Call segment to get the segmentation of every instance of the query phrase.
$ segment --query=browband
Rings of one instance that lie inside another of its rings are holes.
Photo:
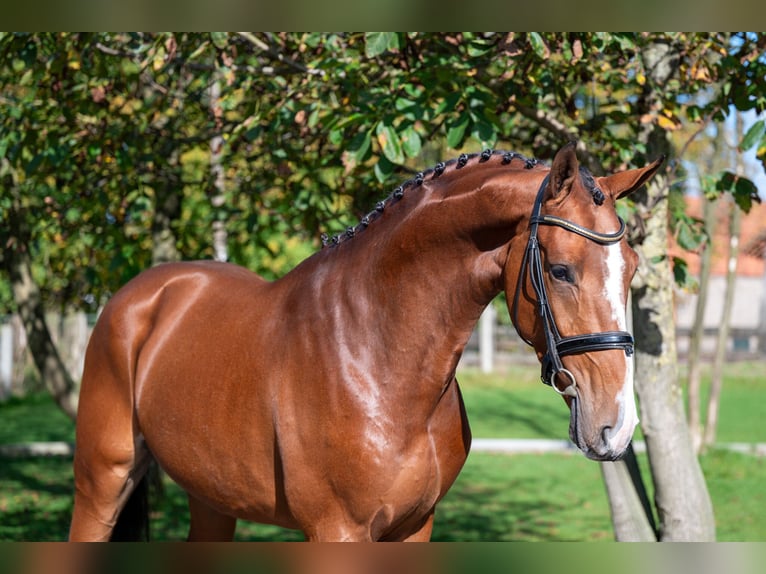
[[[554,225],[558,226],[582,236],[599,244],[606,245],[618,242],[622,239],[626,231],[626,226],[624,220],[618,216],[620,226],[617,232],[611,233],[602,233],[594,231],[579,225],[571,221],[556,216],[548,215],[541,215],[531,219],[531,223],[537,224]]]

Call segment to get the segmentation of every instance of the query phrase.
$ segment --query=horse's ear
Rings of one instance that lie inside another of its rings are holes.
[[[599,185],[605,189],[616,200],[624,197],[637,190],[651,178],[657,171],[666,157],[663,155],[652,163],[642,168],[629,170],[604,177],[598,179]]]
[[[546,199],[556,199],[565,197],[571,190],[579,172],[579,163],[576,156],[576,142],[569,142],[558,151],[554,159],[550,170],[548,188],[545,195]]]

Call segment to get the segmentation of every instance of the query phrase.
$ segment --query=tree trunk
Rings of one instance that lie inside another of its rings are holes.
[[[645,438],[655,492],[655,500],[660,526],[660,539],[671,541],[712,541],[715,537],[712,506],[693,446],[685,416],[683,398],[678,378],[672,292],[673,276],[668,259],[667,216],[667,203],[661,200],[656,206],[652,217],[647,222],[647,236],[638,250],[641,256],[640,279],[633,293],[634,332],[636,340],[636,389],[639,399],[643,433]],[[667,187],[657,182],[649,196],[667,192]]]
[[[213,208],[214,218],[212,226],[214,259],[218,261],[228,261],[228,249],[227,245],[228,237],[222,211],[225,204],[225,181],[222,160],[224,145],[224,140],[220,133],[222,126],[222,111],[220,99],[221,92],[219,79],[215,79],[210,88],[210,111],[213,116],[218,134],[213,137],[210,142],[210,166],[213,183],[211,194],[211,204]]]
[[[657,540],[657,531],[651,506],[643,483],[635,454],[631,445],[623,460],[612,462],[601,462],[600,466],[610,502],[610,511],[616,540],[622,542],[649,542]]]
[[[713,249],[711,240],[714,234],[715,222],[715,203],[707,199],[703,195],[704,227],[709,238],[702,251],[699,281],[699,287],[696,304],[694,320],[691,331],[688,359],[688,400],[689,422],[693,445],[695,452],[699,453],[702,445],[701,390],[701,347],[704,336],[704,320],[709,283]]]
[[[716,345],[716,349],[711,376],[711,388],[708,403],[707,416],[704,433],[703,448],[714,444],[716,435],[720,397],[723,381],[722,371],[726,353],[736,282],[736,270],[739,251],[739,245],[741,221],[741,215],[739,207],[732,201],[728,199],[729,211],[729,253],[726,278],[724,301]],[[737,113],[733,151],[737,174],[742,175],[745,170],[744,160],[742,153],[737,151],[736,142],[741,141],[744,133],[744,121],[741,113]]]
[[[659,540],[711,541],[716,537],[712,506],[698,461],[691,442],[678,376],[672,289],[674,281],[669,259],[668,220],[668,200],[669,188],[666,176],[658,174],[636,198],[644,229],[643,239],[635,247],[640,257],[640,265],[632,289],[632,307],[635,340],[636,388],[652,478],[655,486],[655,502],[659,523]],[[648,80],[637,111],[639,115],[656,115],[662,108],[659,98],[663,87],[677,71],[678,47],[668,43],[650,41],[643,47],[641,55]],[[642,124],[638,138],[646,147],[649,157],[656,157],[669,151],[668,135],[652,121]],[[610,503],[613,508],[621,503],[610,496]],[[615,532],[618,539],[626,537],[623,532]],[[611,492],[611,484],[607,484],[607,492]]]
[[[57,404],[71,419],[75,420],[77,411],[77,389],[53,342],[45,317],[45,311],[41,292],[32,275],[31,259],[29,249],[30,232],[26,220],[26,216],[20,205],[19,198],[15,195],[12,199],[12,206],[7,214],[9,225],[9,237],[8,244],[4,246],[3,263],[9,276],[18,314],[24,327],[30,351],[45,388],[49,391]]]
[[[710,446],[715,443],[720,398],[723,381],[722,369],[724,364],[733,304],[736,280],[736,267],[739,250],[738,246],[740,232],[741,214],[737,205],[730,201],[730,237],[729,256],[723,309],[718,333],[715,356],[712,370],[710,395],[708,401],[707,416],[703,443],[704,447]]]
[[[168,164],[162,174],[161,180],[159,176],[153,183],[155,187],[155,209],[152,224],[152,265],[181,260],[180,253],[177,246],[177,236],[172,224],[180,218],[181,213],[183,193],[179,172],[180,168],[178,164],[178,150],[167,150]]]

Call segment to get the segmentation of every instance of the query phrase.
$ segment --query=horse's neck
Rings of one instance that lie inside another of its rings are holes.
[[[322,271],[335,277],[335,289],[327,294],[329,305],[343,305],[350,317],[366,317],[372,311],[370,329],[375,329],[378,347],[384,352],[401,347],[405,354],[398,360],[418,360],[425,376],[440,377],[439,371],[454,367],[483,309],[502,289],[502,275],[511,240],[528,214],[526,206],[531,200],[527,185],[509,189],[507,182],[494,188],[484,179],[474,178],[475,187],[462,186],[456,193],[439,186],[411,192],[422,194],[418,202],[392,206],[389,213],[356,237],[328,250],[322,266],[330,266]]]

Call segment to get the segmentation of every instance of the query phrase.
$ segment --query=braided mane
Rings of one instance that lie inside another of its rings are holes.
[[[331,236],[323,232],[321,238],[323,247],[335,247],[354,237],[359,233],[363,231],[373,222],[380,217],[387,207],[403,198],[405,193],[420,186],[428,179],[434,180],[443,175],[448,168],[454,166],[456,171],[461,169],[477,157],[479,164],[486,162],[493,156],[502,156],[502,165],[509,165],[515,159],[522,161],[524,169],[531,169],[540,164],[539,160],[532,158],[528,158],[519,153],[499,150],[486,149],[480,153],[464,154],[445,162],[441,162],[426,170],[418,173],[412,178],[404,182],[394,189],[385,199],[378,202],[373,210],[363,216],[357,225],[347,227],[345,232]],[[587,168],[580,166],[579,170],[582,182],[591,194],[596,205],[602,205],[605,198],[603,192],[598,188],[592,175]]]
[[[394,189],[385,199],[378,202],[373,210],[363,216],[357,225],[348,227],[344,233],[337,234],[331,237],[324,232],[321,237],[323,247],[335,247],[356,236],[382,215],[386,208],[403,198],[405,193],[419,187],[428,179],[434,180],[443,175],[453,165],[455,170],[461,169],[477,157],[479,163],[487,162],[492,156],[502,156],[502,165],[510,164],[515,158],[524,162],[524,169],[532,169],[541,162],[533,158],[527,158],[523,155],[518,153],[498,150],[486,149],[480,153],[464,154],[445,162],[441,162],[426,170],[418,173],[412,178],[404,182]]]

